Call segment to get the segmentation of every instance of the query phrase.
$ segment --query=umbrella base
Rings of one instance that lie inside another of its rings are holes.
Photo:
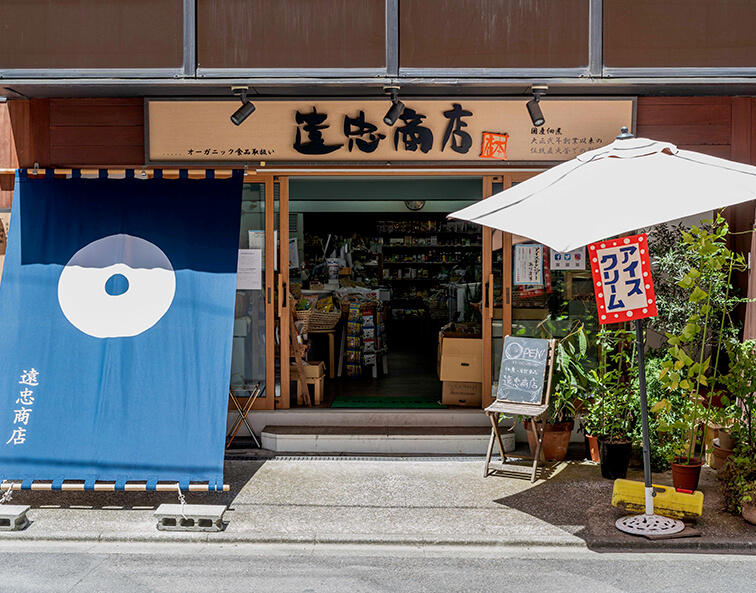
[[[670,535],[681,532],[685,527],[682,521],[654,514],[652,515],[642,514],[624,517],[616,521],[615,526],[621,531],[635,535]]]

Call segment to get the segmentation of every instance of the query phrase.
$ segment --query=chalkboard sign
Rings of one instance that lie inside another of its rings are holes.
[[[541,339],[506,336],[503,347],[503,351],[497,395],[497,401],[504,401],[537,405],[542,403],[544,392],[544,382],[549,351],[549,340]]]

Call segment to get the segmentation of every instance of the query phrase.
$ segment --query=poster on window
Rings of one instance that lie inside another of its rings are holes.
[[[550,270],[585,270],[585,248],[582,247],[575,250],[567,252],[558,252],[550,249]]]
[[[249,248],[259,250],[261,251],[261,264],[263,271],[265,268],[266,256],[265,252],[266,242],[264,230],[248,230],[248,238]],[[274,270],[277,271],[278,245],[278,231],[274,231]]]
[[[514,246],[514,285],[539,285],[543,284],[543,256],[544,246],[540,244],[519,244]]]
[[[237,275],[237,290],[262,290],[262,249],[240,249],[238,252]]]
[[[616,323],[637,319],[652,317],[657,315],[657,308],[651,273],[646,233],[633,236],[593,243],[588,248],[600,324]]]

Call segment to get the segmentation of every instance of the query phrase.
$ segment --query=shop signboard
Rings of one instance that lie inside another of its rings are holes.
[[[383,120],[391,103],[385,98],[355,98],[338,100],[253,100],[256,110],[237,127],[229,118],[239,106],[239,100],[188,100],[148,99],[146,103],[146,161],[151,164],[200,164],[250,162],[272,163],[303,162],[311,163],[362,162],[389,164],[400,162],[476,162],[481,164],[564,161],[613,141],[621,126],[634,126],[635,100],[626,98],[576,99],[544,98],[540,104],[546,119],[544,126],[534,127],[526,109],[528,98],[502,99],[451,98],[443,99],[402,99],[406,107],[392,127]]]
[[[657,307],[651,274],[646,233],[637,235],[593,243],[588,248],[600,324],[616,323],[657,316]]]
[[[511,402],[536,405],[541,403],[543,396],[543,391],[549,348],[549,340],[511,336],[506,336],[504,344],[497,394],[497,400]]]

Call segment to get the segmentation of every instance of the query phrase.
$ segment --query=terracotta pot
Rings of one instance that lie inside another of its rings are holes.
[[[546,460],[553,461],[560,461],[565,459],[569,445],[570,435],[574,427],[574,421],[550,424],[552,423],[546,423],[543,442],[543,449]],[[530,420],[525,423],[531,455],[535,455],[536,444],[536,440],[532,432]]]
[[[720,409],[725,408],[721,398],[726,393],[718,389],[712,395],[707,387],[701,387],[699,391],[698,398],[699,401],[704,408]],[[709,405],[710,396],[711,394],[711,405]]]
[[[673,484],[676,489],[680,489],[692,491],[696,491],[699,481],[701,468],[703,464],[699,458],[691,458],[689,464],[685,463],[679,463],[680,458],[676,458],[675,462],[672,463],[672,474]]]
[[[751,502],[749,503],[744,503],[742,506],[742,516],[748,523],[756,525],[756,503]]]
[[[732,435],[721,427],[718,431],[719,445],[721,448],[730,450],[734,449],[736,442]]]
[[[733,449],[727,449],[719,446],[716,441],[713,444],[713,466],[715,470],[720,471],[724,466],[726,461],[729,457],[733,455],[734,451]]]
[[[598,438],[594,436],[585,435],[585,448],[586,450],[585,457],[596,463],[600,463],[599,446],[598,442]]]
[[[611,441],[600,439],[598,441],[600,454],[601,472],[604,478],[613,480],[626,478],[632,447],[632,441],[628,440],[618,441]]]

